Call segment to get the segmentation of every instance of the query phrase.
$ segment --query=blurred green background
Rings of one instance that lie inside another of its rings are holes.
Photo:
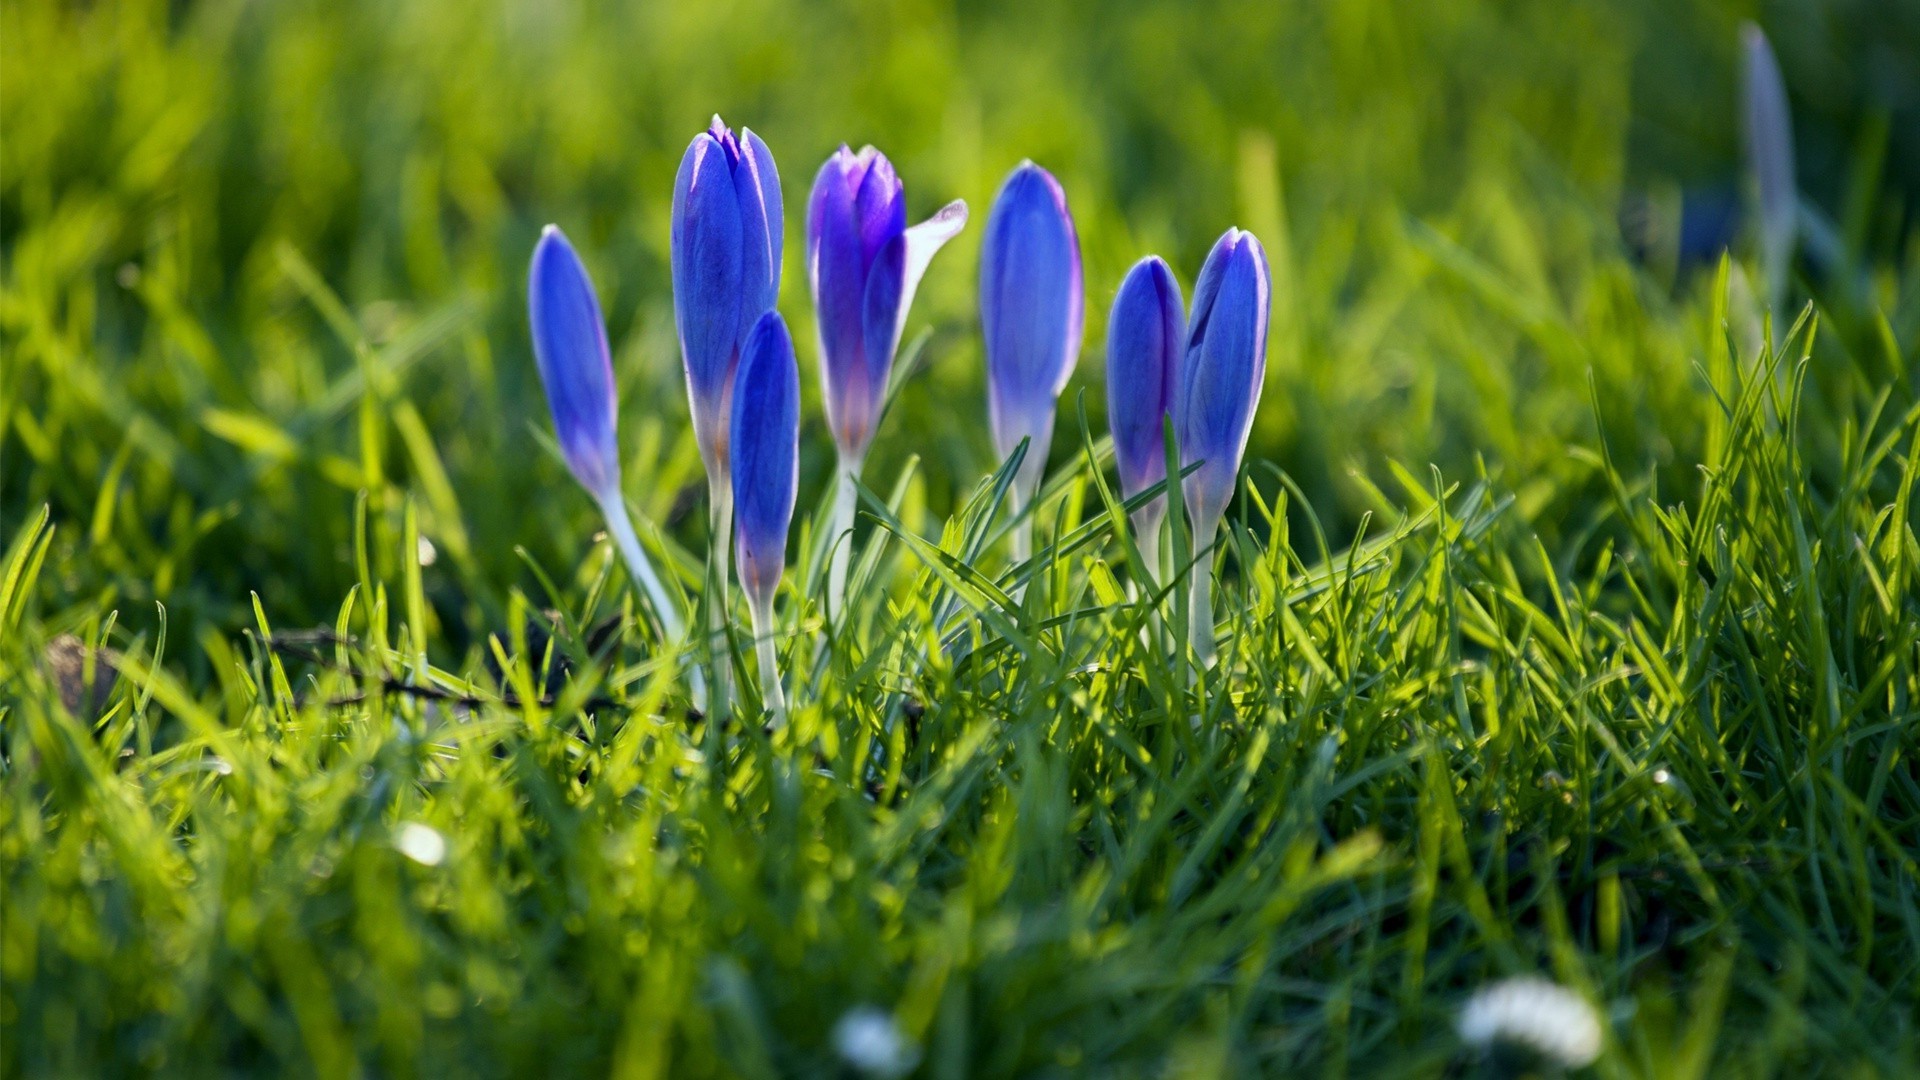
[[[797,326],[806,386],[802,506],[821,490],[831,449],[820,422],[801,228],[812,173],[839,142],[878,144],[898,165],[916,218],[956,196],[974,205],[975,225],[935,263],[908,327],[932,329],[925,367],[882,429],[867,476],[887,484],[910,453],[927,458],[923,515],[943,516],[990,465],[974,298],[980,220],[1001,176],[1029,156],[1057,173],[1068,191],[1087,257],[1088,345],[1063,409],[1082,392],[1100,433],[1104,311],[1126,266],[1149,251],[1165,254],[1188,287],[1207,246],[1231,223],[1253,229],[1273,254],[1276,292],[1271,367],[1249,455],[1287,469],[1337,537],[1377,503],[1393,462],[1462,479],[1483,466],[1512,488],[1543,535],[1584,527],[1603,484],[1590,454],[1602,431],[1623,469],[1685,487],[1711,424],[1699,369],[1714,334],[1711,276],[1674,252],[1683,212],[1727,233],[1743,256],[1742,205],[1736,28],[1750,18],[1769,29],[1789,83],[1807,208],[1831,231],[1823,260],[1803,259],[1790,303],[1819,298],[1825,317],[1808,392],[1839,416],[1879,386],[1910,397],[1920,324],[1914,267],[1920,167],[1920,5],[1910,0],[1570,4],[1557,0],[1414,3],[993,2],[633,4],[430,0],[60,4],[6,0],[0,7],[0,323],[5,403],[0,426],[0,532],[10,535],[44,502],[59,523],[52,586],[74,611],[119,607],[142,626],[157,599],[187,636],[246,624],[249,589],[282,626],[328,622],[352,579],[352,506],[364,488],[384,558],[409,495],[443,557],[427,580],[436,611],[455,642],[498,617],[507,587],[531,580],[514,546],[548,566],[576,566],[598,520],[539,436],[549,428],[525,332],[524,264],[543,223],[566,227],[597,277],[616,353],[629,498],[694,551],[704,525],[671,314],[667,259],[669,190],[681,150],[714,112],[763,134],[782,167],[789,225],[782,307]],[[1069,418],[1053,454],[1073,453]]]

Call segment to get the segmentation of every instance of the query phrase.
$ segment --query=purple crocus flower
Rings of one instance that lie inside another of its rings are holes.
[[[785,713],[773,646],[772,603],[784,568],[787,539],[797,492],[797,459],[799,388],[796,358],[788,328],[778,312],[768,311],[758,321],[745,342],[732,399],[730,420],[733,436],[731,485],[735,504],[738,573],[751,610],[759,653],[764,699],[779,717]]]
[[[997,452],[1004,458],[1024,439],[1032,440],[1015,485],[1016,513],[1037,493],[1044,472],[1057,399],[1070,374],[1080,346],[1083,326],[1083,276],[1076,230],[1061,186],[1047,171],[1027,161],[1012,171],[996,196],[988,219],[981,257],[980,307],[988,370],[990,420]],[[1030,521],[1023,521],[1015,533],[1014,557],[1025,559],[1030,545]]]
[[[840,611],[851,545],[840,539],[852,525],[855,485],[882,409],[891,369],[909,305],[934,254],[966,225],[968,213],[964,200],[951,202],[926,221],[908,229],[903,186],[887,157],[869,145],[855,154],[843,145],[821,166],[812,188],[807,225],[807,268],[817,316],[826,411],[839,456],[839,480],[829,542],[834,544],[828,591],[830,611]]]
[[[829,423],[843,459],[861,460],[874,432],[906,312],[933,255],[964,227],[968,216],[965,201],[956,200],[911,230],[906,224],[904,188],[887,157],[869,145],[855,154],[843,145],[818,171],[810,198],[807,237],[808,272],[819,324],[822,369]]]
[[[1108,410],[1122,495],[1129,498],[1165,479],[1164,422],[1174,407],[1186,338],[1186,322],[1181,291],[1164,259],[1152,255],[1137,262],[1122,282],[1108,320]],[[1137,540],[1148,569],[1157,574],[1159,526],[1167,503],[1158,496],[1132,513]]]
[[[1265,252],[1254,235],[1232,227],[1214,244],[1196,285],[1174,415],[1183,466],[1201,463],[1185,480],[1183,489],[1196,551],[1210,544],[1236,485],[1239,468],[1264,378],[1270,305],[1270,273]],[[1191,633],[1196,652],[1207,662],[1213,657],[1213,632],[1210,596],[1210,560],[1202,559],[1194,563]]]
[[[571,472],[597,501],[630,569],[648,593],[668,637],[677,639],[683,633],[679,614],[635,535],[621,494],[620,467],[616,433],[617,397],[604,323],[595,290],[575,250],[557,226],[546,226],[533,254],[528,283],[529,314],[536,361],[563,454]]]
[[[747,128],[737,138],[716,115],[708,131],[693,138],[676,178],[671,219],[670,257],[676,316],[695,435],[708,479],[710,520],[709,582],[714,593],[708,606],[710,631],[724,625],[733,509],[729,479],[729,404],[742,345],[758,318],[775,305],[780,283],[784,221],[777,169],[766,145]],[[728,687],[725,666],[720,666],[715,680],[723,709]]]
[[[778,172],[766,145],[747,128],[736,137],[716,115],[709,130],[696,136],[685,153],[676,180],[672,206],[670,254],[676,318],[696,435],[711,483],[724,479],[727,462],[727,404],[742,344],[760,315],[774,306],[779,289],[783,238],[783,215]]]

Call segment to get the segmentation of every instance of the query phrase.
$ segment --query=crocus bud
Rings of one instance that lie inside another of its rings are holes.
[[[1214,244],[1196,284],[1174,415],[1183,468],[1200,462],[1184,481],[1183,490],[1196,551],[1210,545],[1236,483],[1239,466],[1263,382],[1270,303],[1270,275],[1264,250],[1251,234],[1232,227]],[[1212,665],[1215,653],[1211,595],[1211,559],[1202,558],[1191,566],[1188,636],[1200,664]]]
[[[1108,320],[1108,410],[1122,495],[1130,498],[1165,477],[1164,420],[1173,410],[1187,334],[1182,294],[1167,263],[1155,255],[1138,261],[1122,282]],[[1164,499],[1158,498],[1135,512],[1136,529],[1143,535],[1156,529],[1165,509]]]
[[[695,137],[683,158],[676,182],[672,206],[670,256],[676,316],[695,432],[711,480],[723,476],[727,461],[727,404],[742,344],[760,316],[776,304],[781,270],[783,218],[779,180],[773,159],[763,141],[745,128],[738,139],[716,115],[709,130]]]
[[[751,604],[770,603],[784,568],[786,543],[797,491],[797,458],[799,386],[795,353],[787,326],[779,314],[770,310],[755,325],[743,350],[731,406],[733,439],[731,480],[735,507],[735,528],[739,578]]]
[[[785,703],[773,639],[772,602],[784,568],[786,543],[797,492],[797,458],[799,391],[797,365],[789,330],[779,313],[769,310],[756,322],[744,345],[730,407],[730,422],[733,435],[731,479],[738,574],[749,605],[756,642],[763,702],[772,712],[777,723],[784,721]]]
[[[963,200],[951,203],[925,222],[907,229],[903,186],[887,157],[869,145],[855,154],[843,145],[819,169],[811,194],[807,227],[807,265],[819,330],[821,362],[828,422],[843,460],[856,463],[864,456],[877,423],[906,311],[932,256],[967,223],[967,208]]]
[[[533,254],[529,277],[529,311],[536,362],[565,460],[576,479],[596,497],[619,490],[620,477],[615,425],[617,412],[616,391],[602,315],[593,286],[575,250],[557,226],[546,226]]]
[[[1206,260],[1196,285],[1174,415],[1183,466],[1204,462],[1185,481],[1184,494],[1196,526],[1195,543],[1206,543],[1231,497],[1264,377],[1270,302],[1270,276],[1265,252],[1254,235],[1232,227],[1219,239]]]
[[[981,258],[980,308],[988,371],[990,419],[997,452],[1006,458],[1024,437],[1032,439],[1016,489],[1022,505],[1036,491],[1044,471],[1057,398],[1069,376],[1080,345],[1083,325],[1083,277],[1077,235],[1062,188],[1046,170],[1026,161],[1011,173],[995,197],[986,229]]]
[[[617,414],[616,391],[605,330],[594,288],[574,249],[557,226],[548,225],[536,246],[529,273],[529,313],[536,361],[563,454],[572,474],[596,499],[633,574],[647,592],[668,638],[677,640],[683,633],[679,612],[637,540],[622,498],[615,423]]]

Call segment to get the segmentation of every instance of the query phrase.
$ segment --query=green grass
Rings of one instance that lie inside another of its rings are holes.
[[[1450,1026],[1467,993],[1508,974],[1543,972],[1594,1002],[1608,1031],[1599,1077],[1920,1074],[1920,202],[1920,9],[1764,9],[1792,89],[1808,215],[1832,228],[1772,320],[1754,309],[1751,258],[1689,269],[1629,258],[1614,216],[1625,195],[1739,184],[1732,45],[1744,5],[1395,4],[843,5],[200,4],[0,2],[0,1075],[846,1075],[828,1033],[857,1004],[886,1008],[922,1051],[921,1075],[1458,1075],[1481,1067]],[[666,278],[667,203],[677,155],[714,109],[763,133],[782,165],[790,225],[783,307],[803,348],[802,492],[793,563],[779,603],[793,724],[770,736],[756,725],[744,611],[720,654],[747,695],[734,718],[697,716],[552,444],[524,327],[524,265],[542,223],[566,226],[601,285],[621,388],[627,496],[683,587],[701,581],[703,479],[686,418]],[[964,196],[980,216],[1001,174],[1030,155],[1066,184],[1086,247],[1090,348],[1062,403],[1033,564],[1007,565],[973,305],[979,222],[936,261],[909,323],[914,358],[869,460],[851,624],[823,627],[813,574],[833,455],[820,416],[798,225],[812,170],[842,139],[888,150],[919,213]],[[1228,223],[1255,230],[1275,260],[1273,355],[1240,497],[1215,548],[1221,667],[1197,672],[1178,651],[1184,604],[1140,587],[1103,456],[1102,323],[1124,268],[1155,250],[1187,281]],[[446,839],[442,860],[408,857],[419,823]]]

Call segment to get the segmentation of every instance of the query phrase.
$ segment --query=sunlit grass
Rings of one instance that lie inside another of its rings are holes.
[[[1544,974],[1600,1010],[1603,1076],[1906,1074],[1920,1069],[1920,713],[1916,248],[1871,126],[1840,155],[1845,266],[1805,263],[1779,321],[1760,314],[1751,252],[1706,267],[1629,258],[1614,216],[1624,193],[1666,182],[1630,160],[1639,56],[1675,47],[1632,13],[1558,5],[1233,5],[1204,20],[1175,5],[1012,12],[558,7],[46,5],[0,5],[0,127],[0,1073],[10,1075],[848,1075],[834,1028],[863,1005],[890,1016],[926,1075],[1440,1075],[1480,1065],[1453,1025],[1470,993],[1509,975]],[[791,722],[762,725],[755,642],[737,589],[727,635],[692,645],[694,664],[729,666],[736,699],[703,713],[551,439],[526,334],[523,268],[542,224],[564,224],[602,289],[620,392],[625,498],[668,586],[702,594],[705,480],[689,429],[666,280],[666,203],[677,155],[716,108],[767,136],[793,193],[839,142],[881,142],[908,180],[913,221],[955,197],[982,208],[1008,166],[1033,156],[1068,187],[1087,252],[1088,349],[1062,401],[1028,563],[1008,560],[1012,465],[991,460],[974,302],[978,231],[963,232],[926,278],[861,488],[845,618],[824,616],[835,478],[802,268],[790,257],[782,305],[802,354],[802,494],[774,621]],[[1102,320],[1125,267],[1158,250],[1188,287],[1210,240],[1234,223],[1259,234],[1274,264],[1272,358],[1239,495],[1210,546],[1172,529],[1168,561],[1214,568],[1217,667],[1194,662],[1186,590],[1143,581],[1103,435]],[[1719,35],[1731,64],[1733,19],[1705,4],[1676,25]]]

